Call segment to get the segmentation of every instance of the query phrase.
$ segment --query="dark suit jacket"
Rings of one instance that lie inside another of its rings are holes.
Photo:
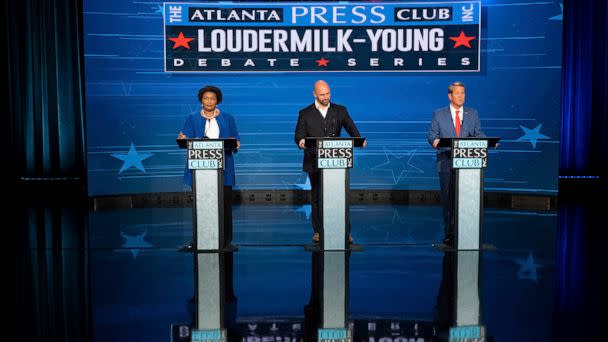
[[[431,145],[435,139],[456,137],[454,122],[452,118],[449,106],[435,110],[433,116],[428,135],[428,141]],[[485,133],[481,130],[479,117],[476,109],[472,108],[463,107],[461,131],[460,137],[485,137]],[[439,172],[450,172],[451,168],[450,153],[450,148],[437,148],[437,165]]]
[[[331,102],[325,120],[314,103],[300,110],[294,137],[295,143],[298,144],[300,140],[309,137],[339,137],[343,128],[353,137],[360,137],[360,134],[352,119],[349,115],[346,107]],[[315,170],[316,148],[308,148],[304,150],[303,170],[307,172],[311,172]]]

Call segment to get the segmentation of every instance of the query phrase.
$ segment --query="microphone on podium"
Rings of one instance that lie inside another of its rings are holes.
[[[207,134],[208,130],[210,129],[211,121],[210,119],[206,119],[205,129],[204,132],[203,139],[209,139],[208,135]]]

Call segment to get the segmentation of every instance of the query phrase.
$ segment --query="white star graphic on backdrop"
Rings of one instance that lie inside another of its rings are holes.
[[[400,225],[406,222],[406,220],[401,218],[400,214],[397,208],[392,209],[394,210],[392,219],[392,223],[393,225],[397,223],[398,224]]]
[[[311,188],[310,181],[308,177],[309,176],[307,176],[304,183],[294,183],[294,185],[302,190],[310,190]]]
[[[296,212],[300,212],[305,214],[306,215],[306,219],[308,220],[310,219],[311,211],[311,206],[310,204],[306,204],[299,207],[299,208],[294,211]]]
[[[132,255],[135,260],[141,248],[148,248],[154,246],[149,243],[144,240],[144,239],[148,232],[144,232],[138,235],[127,235],[121,231],[120,234],[126,241],[120,246],[123,248],[128,248]]]
[[[557,15],[550,17],[549,20],[563,21],[563,3],[560,3],[560,7],[561,13]]]
[[[121,160],[124,162],[118,173],[121,173],[129,168],[133,166],[134,167],[145,173],[145,169],[142,163],[142,161],[152,156],[152,153],[138,153],[133,143],[132,143],[129,150],[126,154],[122,153],[122,154],[115,153],[110,155],[113,157]]]
[[[517,273],[519,279],[528,279],[537,282],[538,280],[538,274],[537,272],[538,268],[543,267],[542,265],[535,263],[533,255],[531,251],[526,259],[515,259],[515,261],[520,267]]]
[[[540,133],[541,127],[542,129],[542,124],[539,124],[539,125],[532,129],[525,127],[520,125],[520,128],[524,131],[524,135],[514,141],[527,141],[531,143],[534,149],[536,148],[537,141],[540,139],[549,139],[549,137],[545,135]]]
[[[394,208],[392,223],[393,226],[397,225],[401,230],[405,229],[405,243],[415,243],[418,241],[417,240],[413,238],[412,233],[411,226],[409,220],[406,218],[402,218],[398,209]]]
[[[374,222],[368,226],[368,229],[373,235],[377,239],[383,238],[385,242],[390,243],[395,241],[398,238],[400,243],[415,243],[416,241],[412,235],[411,227],[408,223],[407,219],[402,218],[397,208],[393,208],[393,214],[391,220],[385,219],[377,219],[371,222]],[[382,215],[385,218],[389,218],[391,214]],[[397,236],[395,236],[395,232],[397,232]],[[404,240],[400,240],[402,236]]]
[[[402,178],[406,178],[409,173],[423,174],[425,172],[412,164],[411,161],[414,156],[416,151],[412,151],[407,154],[402,156],[398,156],[392,152],[385,150],[385,156],[387,161],[372,168],[374,170],[380,170],[391,171],[392,176],[394,181],[394,184],[398,184]]]
[[[121,87],[125,96],[131,96],[132,91],[133,87],[133,84],[129,82],[127,83],[121,81]]]

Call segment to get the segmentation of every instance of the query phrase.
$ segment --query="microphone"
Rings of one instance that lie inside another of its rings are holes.
[[[339,133],[337,135],[336,131],[339,127],[336,116],[332,117],[332,128],[331,126],[332,132],[332,137],[336,137]]]
[[[203,138],[205,139],[209,139],[209,138],[207,134],[208,130],[210,129],[211,121],[210,119],[205,119],[207,120],[205,126],[204,134]]]

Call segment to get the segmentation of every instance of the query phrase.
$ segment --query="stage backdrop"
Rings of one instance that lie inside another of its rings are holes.
[[[198,89],[206,85],[220,86],[225,97],[219,108],[235,117],[243,145],[236,156],[236,186],[240,189],[310,189],[306,176],[301,170],[302,153],[292,140],[299,110],[313,102],[313,82],[324,78],[331,86],[332,102],[345,105],[369,144],[365,150],[358,150],[350,184],[355,189],[438,189],[435,155],[426,138],[433,110],[448,105],[447,86],[456,80],[466,83],[466,105],[478,109],[485,134],[502,138],[499,148],[490,152],[485,181],[486,191],[556,193],[559,144],[562,4],[556,1],[370,2],[331,3],[245,2],[181,2],[169,3],[116,0],[84,0],[84,27],[89,195],[185,191],[182,181],[186,154],[174,142],[187,116],[201,109],[196,97]]]

